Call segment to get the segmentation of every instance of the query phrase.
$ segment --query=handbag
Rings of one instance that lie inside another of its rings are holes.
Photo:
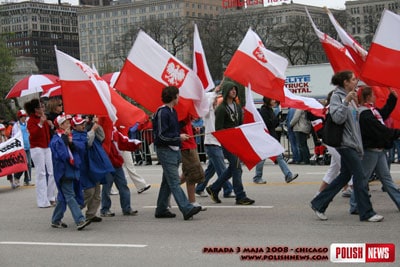
[[[331,113],[328,113],[325,120],[322,137],[323,143],[324,143],[329,146],[334,147],[338,147],[341,145],[342,141],[343,134],[344,128],[344,123],[342,124],[338,124],[334,122],[330,114]]]

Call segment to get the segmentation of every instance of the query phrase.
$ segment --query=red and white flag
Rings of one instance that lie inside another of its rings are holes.
[[[281,104],[282,107],[287,107],[299,109],[309,111],[313,114],[318,117],[325,117],[324,108],[324,106],[318,101],[314,98],[301,96],[293,94],[290,90],[285,87],[284,86],[285,98],[285,99]]]
[[[55,49],[63,100],[64,110],[66,114],[94,114],[100,116],[108,116],[114,123],[116,120],[116,110],[111,101],[110,87],[94,70],[84,63],[56,49]]]
[[[27,171],[27,163],[26,154],[24,150],[24,145],[21,131],[20,133],[19,131],[15,136],[9,139],[4,142],[0,143],[0,177],[19,172]]]
[[[367,79],[372,80],[384,85],[396,88],[400,88],[400,79],[397,77],[400,72],[400,67],[399,63],[400,57],[400,16],[390,11],[386,10],[383,13],[377,29],[372,43],[370,47],[366,62],[364,64],[361,76],[362,79]]]
[[[312,119],[311,124],[313,128],[314,132],[317,132],[323,128],[323,120],[319,118],[314,120],[313,121]]]
[[[193,42],[193,70],[198,76],[202,83],[203,87],[206,92],[214,88],[215,86],[209,70],[204,51],[202,45],[197,26],[195,23],[194,27],[195,27],[194,31]]]
[[[245,37],[234,54],[225,71],[224,75],[243,85],[251,83],[253,91],[264,96],[269,97],[276,100],[283,101],[284,97],[283,89],[285,82],[285,72],[288,65],[288,61],[279,55],[265,48],[259,36],[253,31],[249,29]]]
[[[132,98],[138,103],[150,111],[155,112],[158,107],[162,105],[161,96],[162,89],[167,86],[175,86],[179,88],[179,102],[175,109],[177,110],[179,118],[185,118],[189,113],[196,117],[202,117],[207,111],[207,104],[204,97],[204,91],[203,86],[196,73],[168,52],[143,31],[139,31],[138,35],[128,56],[120,72],[120,74],[114,86],[119,91]]]
[[[247,167],[250,170],[258,163],[262,160],[272,156],[281,155],[284,151],[283,146],[270,146],[273,141],[277,142],[274,138],[265,131],[265,125],[259,121],[254,123],[246,124],[236,127],[217,131],[212,133],[221,144],[225,148],[230,152],[240,158],[240,159]]]
[[[307,8],[305,8],[307,14],[314,30],[320,41],[333,69],[335,73],[340,71],[349,70],[355,73],[358,78],[361,71],[360,66],[357,66],[354,60],[349,52],[345,46],[328,35],[322,32],[317,28],[310,15]]]
[[[368,54],[368,52],[350,35],[342,28],[328,8],[326,8],[326,11],[328,15],[330,20],[337,32],[340,39],[343,44],[347,49],[358,66],[362,66],[364,63]]]
[[[279,149],[281,146],[283,150],[283,148],[281,144],[273,137],[269,134],[269,131],[262,117],[259,112],[255,106],[253,98],[251,89],[251,85],[249,84],[247,89],[246,96],[246,103],[244,109],[244,117],[243,122],[244,124],[257,122],[261,122],[264,126],[265,131],[266,131],[271,138],[269,138],[269,147],[273,149],[274,150]],[[276,155],[269,157],[271,161],[275,162],[276,158]]]
[[[253,98],[251,89],[251,85],[249,84],[246,91],[246,103],[244,109],[244,115],[243,122],[244,124],[249,123],[258,122],[262,122],[267,130],[268,131],[267,127],[265,124],[263,119],[255,106]]]

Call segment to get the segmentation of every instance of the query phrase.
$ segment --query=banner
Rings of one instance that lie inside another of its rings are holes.
[[[20,172],[26,171],[28,167],[27,164],[26,154],[24,150],[23,138],[20,131],[17,135],[0,144],[0,177],[15,173]]]

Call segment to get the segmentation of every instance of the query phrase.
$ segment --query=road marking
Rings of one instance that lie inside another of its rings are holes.
[[[275,207],[273,206],[253,206],[247,205],[229,206],[219,206],[221,205],[216,206],[212,205],[214,206],[203,206],[201,207],[212,208],[229,208],[236,209],[234,208],[240,209],[244,209],[242,208],[249,209],[271,209]],[[146,209],[149,208],[156,208],[156,206],[144,206],[142,207]],[[172,206],[172,208],[179,208],[176,206]]]
[[[141,244],[110,244],[84,243],[63,243],[43,242],[22,242],[4,241],[0,241],[0,245],[25,245],[46,246],[66,246],[87,247],[121,247],[138,248],[142,248],[147,247],[147,245]]]

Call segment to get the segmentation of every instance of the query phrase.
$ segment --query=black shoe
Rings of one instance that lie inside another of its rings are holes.
[[[127,212],[123,212],[123,215],[128,216],[135,216],[139,213],[138,212],[137,210],[131,210]]]
[[[211,188],[211,186],[207,186],[209,187],[206,187],[206,190],[208,194],[209,194],[211,199],[216,203],[221,203],[221,201],[218,196],[219,195],[215,193]]]
[[[56,228],[67,228],[68,226],[68,225],[61,221],[60,222],[54,223],[51,224],[51,227]]]
[[[169,211],[164,212],[166,213],[159,214],[155,214],[155,218],[175,218],[176,216],[177,215]]]
[[[244,198],[239,200],[236,200],[236,204],[239,205],[251,205],[255,203],[255,201],[247,197]]]
[[[102,220],[102,218],[100,217],[95,216],[89,219],[91,222],[101,222]]]
[[[299,175],[296,173],[296,174],[289,176],[286,178],[285,177],[286,183],[289,183],[296,179]]]
[[[91,221],[89,220],[85,220],[80,222],[77,224],[77,230],[79,231],[83,229],[91,223]]]
[[[184,220],[188,220],[194,216],[192,215],[194,215],[200,212],[202,208],[201,206],[197,206],[193,207],[185,216],[184,214]]]
[[[138,190],[137,193],[140,194],[146,191],[151,188],[151,185],[149,185],[145,186],[145,187]]]

